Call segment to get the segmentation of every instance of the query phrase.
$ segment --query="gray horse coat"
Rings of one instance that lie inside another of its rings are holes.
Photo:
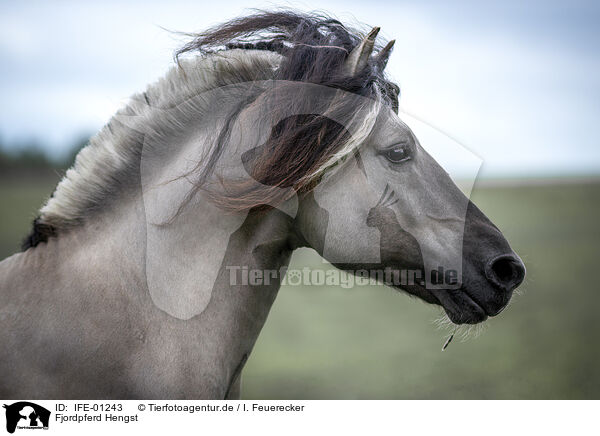
[[[377,27],[363,39],[337,22],[314,16],[280,12],[259,14],[199,36],[188,48],[205,51],[226,45],[226,50],[185,61],[141,95],[136,95],[82,151],[39,215],[29,249],[0,262],[0,397],[72,399],[143,398],[239,398],[240,375],[280,287],[281,275],[261,284],[231,283],[229,266],[276,271],[287,265],[294,248],[310,246],[338,267],[346,270],[416,269],[427,272],[442,264],[461,272],[461,279],[437,289],[424,282],[393,285],[443,308],[454,323],[478,323],[501,312],[525,275],[524,266],[495,226],[457,188],[397,116],[397,88],[382,75],[393,42],[382,48],[376,45]],[[307,99],[299,98],[277,106],[269,96],[280,98],[298,82],[305,84],[303,96],[324,97],[328,105],[302,108]],[[280,39],[243,44],[233,37],[278,28]],[[262,107],[277,108],[269,114],[291,113],[262,129]],[[253,175],[252,185],[242,183],[220,186],[221,179],[240,181],[238,175]],[[361,97],[343,105],[334,90]],[[224,214],[219,202],[240,212]],[[280,88],[269,87],[270,81],[283,81]],[[232,198],[233,185],[242,195]]]

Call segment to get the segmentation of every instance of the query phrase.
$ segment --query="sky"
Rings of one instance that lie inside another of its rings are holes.
[[[59,0],[51,2],[34,1],[0,2],[0,142],[9,144],[37,141],[54,154],[66,153],[76,140],[99,130],[128,97],[163,75],[173,64],[172,54],[186,39],[167,30],[194,32],[250,12],[248,8],[290,7],[302,10],[324,10],[346,23],[368,29],[376,25],[382,28],[380,36],[397,41],[386,71],[401,86],[401,109],[470,150],[482,160],[481,177],[581,175],[600,174],[600,10],[599,2],[516,1],[488,2],[462,1],[458,2],[325,0],[317,2],[254,2],[231,0],[225,2],[143,1],[120,2],[109,0],[80,2]]]

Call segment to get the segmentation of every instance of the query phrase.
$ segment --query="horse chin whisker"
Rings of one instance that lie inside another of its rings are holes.
[[[432,321],[434,325],[435,325],[437,330],[443,330],[449,332],[454,329],[455,325],[450,319],[446,313],[441,308],[440,316]]]
[[[462,325],[460,334],[461,338],[461,342],[466,342],[471,339],[476,339],[481,336],[486,329],[487,329],[488,325],[484,323],[478,323],[480,324]]]
[[[519,287],[513,291],[513,296],[510,301],[509,304],[510,304],[515,297],[522,297],[527,291],[527,289],[523,287]]]
[[[443,331],[446,341],[448,335],[460,337],[460,342],[463,343],[471,339],[476,339],[481,336],[488,327],[488,324],[484,323],[474,324],[456,324],[452,322],[446,313],[442,311],[439,317],[432,321],[437,330]]]

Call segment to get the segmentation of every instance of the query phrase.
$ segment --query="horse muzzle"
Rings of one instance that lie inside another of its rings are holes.
[[[460,289],[439,291],[435,294],[453,323],[460,324],[476,324],[501,313],[507,306],[515,289],[524,281],[526,270],[524,263],[512,249],[498,228],[491,223],[488,218],[471,203],[468,211],[463,242],[463,256],[462,285]]]

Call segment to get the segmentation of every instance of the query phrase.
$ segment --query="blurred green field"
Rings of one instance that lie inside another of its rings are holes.
[[[344,289],[333,287],[283,287],[244,372],[242,395],[247,399],[345,398],[350,399],[553,399],[600,398],[600,320],[597,313],[600,303],[600,287],[593,273],[600,270],[596,264],[600,257],[599,241],[600,183],[570,184],[476,188],[473,200],[503,231],[528,268],[527,280],[507,310],[487,323],[480,336],[463,342],[456,338],[445,352],[439,351],[447,335],[431,322],[440,315],[440,310],[381,286],[367,286]],[[42,201],[53,189],[55,180],[23,182],[0,180],[0,258],[16,251]],[[319,257],[310,250],[299,250],[293,257],[291,268],[324,267]]]

